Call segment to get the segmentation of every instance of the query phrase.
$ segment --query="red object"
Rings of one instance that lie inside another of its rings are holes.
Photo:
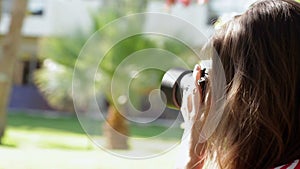
[[[169,6],[170,6],[176,3],[176,0],[166,0],[166,4]]]
[[[190,5],[191,1],[192,0],[180,0],[180,2],[184,4],[186,6]]]
[[[175,4],[176,3],[178,2],[176,1],[178,1],[184,5],[185,6],[189,6],[192,0],[170,0],[166,0],[166,4],[167,6],[171,6]],[[208,0],[204,0],[206,1]]]
[[[272,169],[300,169],[300,163],[299,159],[297,160],[296,160],[288,164],[274,168]]]
[[[189,6],[191,4],[192,0],[166,0],[166,4],[167,6],[171,6],[177,3],[177,1],[178,1],[185,5],[185,6]],[[205,4],[209,2],[209,0],[197,0],[197,3],[200,4]]]

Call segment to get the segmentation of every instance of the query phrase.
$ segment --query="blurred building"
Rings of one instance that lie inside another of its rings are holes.
[[[40,68],[41,64],[40,60],[38,59],[39,45],[41,38],[45,37],[54,36],[61,34],[64,34],[78,28],[84,30],[89,28],[91,23],[89,19],[89,13],[90,11],[98,8],[101,3],[99,0],[91,0],[87,1],[81,0],[29,0],[27,14],[23,24],[21,46],[18,55],[19,60],[16,64],[13,82],[14,83],[9,108],[16,108],[39,109],[48,109],[52,110],[34,84],[33,77],[35,70]],[[10,14],[12,5],[12,0],[2,0],[2,13],[0,23],[0,39],[2,39],[8,31],[11,18]]]

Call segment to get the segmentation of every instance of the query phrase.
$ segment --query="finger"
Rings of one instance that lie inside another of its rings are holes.
[[[196,64],[193,71],[193,77],[196,83],[198,83],[196,82],[200,79],[201,75],[201,69],[200,65]]]

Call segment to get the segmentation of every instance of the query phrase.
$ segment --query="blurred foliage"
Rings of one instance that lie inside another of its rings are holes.
[[[74,32],[67,36],[55,37],[48,37],[43,39],[41,45],[40,56],[43,61],[43,67],[35,73],[35,81],[40,90],[44,93],[47,99],[51,105],[59,109],[70,111],[73,111],[72,92],[72,80],[75,64],[81,50],[89,37],[95,32],[110,22],[124,15],[125,12],[111,8],[106,8],[97,13],[91,13],[92,25],[90,32],[86,33],[80,30]],[[97,72],[97,76],[101,78],[95,78],[96,89],[99,89],[98,94],[96,96],[104,92],[106,97],[110,103],[112,103],[110,89],[110,83],[117,67],[126,57],[139,50],[151,48],[159,48],[170,52],[186,61],[191,66],[198,61],[189,57],[193,54],[190,49],[177,40],[163,37],[155,39],[145,35],[136,35],[121,41],[110,49],[98,67],[101,72]],[[138,108],[143,104],[143,98],[154,88],[159,88],[160,80],[164,72],[154,69],[150,69],[145,71],[139,72],[138,77],[133,80],[130,87],[130,98],[133,104]],[[79,69],[82,77],[82,85],[86,85],[84,83],[87,78],[88,70],[91,63],[99,62],[96,57],[87,57],[80,61]],[[89,99],[94,96],[94,90],[92,87],[91,89],[80,91],[83,99],[82,110],[89,106],[88,105]],[[134,29],[138,30],[143,28],[143,25],[133,23],[129,23],[130,27],[126,29]],[[118,32],[119,29],[111,29],[104,38],[109,39],[110,36],[115,36]],[[124,72],[124,78],[130,75],[134,68],[133,67]]]
[[[93,23],[90,32],[86,33],[80,30],[78,30],[66,36],[52,37],[47,37],[42,40],[39,55],[41,60],[43,60],[43,64],[42,68],[35,73],[35,81],[40,90],[44,93],[49,103],[54,107],[62,110],[73,111],[72,92],[72,79],[76,61],[82,48],[88,39],[91,34],[95,32],[109,22],[121,16],[114,10],[104,9],[98,14],[91,14]],[[82,68],[84,70],[88,69],[89,65],[85,64]],[[90,92],[86,92],[87,96],[85,97],[90,97],[91,90]],[[92,61],[95,61],[95,59],[91,58],[86,58]],[[85,74],[82,74],[82,78],[85,79]]]
[[[71,88],[72,78],[74,66],[78,55],[82,47],[87,38],[80,34],[76,34],[80,36],[64,37],[58,37],[46,38],[42,40],[41,47],[40,55],[44,61],[42,69],[39,69],[35,74],[35,81],[40,90],[44,93],[49,103],[56,108],[63,110],[69,111],[73,111],[73,104],[71,98],[72,93]]]

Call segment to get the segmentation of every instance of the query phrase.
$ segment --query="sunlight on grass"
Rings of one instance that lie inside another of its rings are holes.
[[[72,133],[53,130],[41,128],[36,128],[32,130],[28,130],[20,128],[12,127],[8,127],[6,136],[3,141],[3,143],[9,145],[13,145],[17,147],[24,147],[47,148],[56,148],[85,150],[90,148],[91,147],[88,138],[83,134],[76,134]]]
[[[91,146],[88,139],[80,127],[75,117],[68,117],[51,119],[40,116],[33,116],[22,114],[9,114],[8,125],[5,136],[3,140],[4,145],[7,145],[15,147],[23,147],[46,148],[54,148],[86,150],[91,148]]]
[[[122,152],[122,154],[138,155],[143,154],[157,154],[157,157],[147,159],[137,160],[118,157],[108,153],[105,149],[95,146],[92,142],[82,130],[76,116],[48,118],[48,117],[15,113],[17,114],[9,114],[8,119],[8,124],[5,136],[3,140],[4,145],[0,147],[0,159],[1,157],[0,169],[41,169],[39,168],[48,169],[58,168],[65,169],[80,169],[84,168],[93,169],[137,169],[141,168],[148,169],[153,168],[164,169],[173,168],[177,154],[178,135],[182,133],[181,129],[175,128],[171,130],[166,134],[155,138],[151,138],[156,134],[162,133],[167,130],[164,126],[142,126],[130,125],[131,135],[135,138],[141,138],[136,140],[129,139],[130,150],[122,150],[114,151],[114,153]],[[104,146],[105,138],[100,135],[95,138]],[[165,152],[161,150],[175,146],[175,148]]]
[[[1,147],[0,150],[0,159],[1,157],[0,169],[154,169],[173,169],[177,156],[178,149],[175,149],[168,153],[154,158],[140,160],[136,160],[117,157],[100,150],[83,151],[65,150],[36,149],[16,149]]]

